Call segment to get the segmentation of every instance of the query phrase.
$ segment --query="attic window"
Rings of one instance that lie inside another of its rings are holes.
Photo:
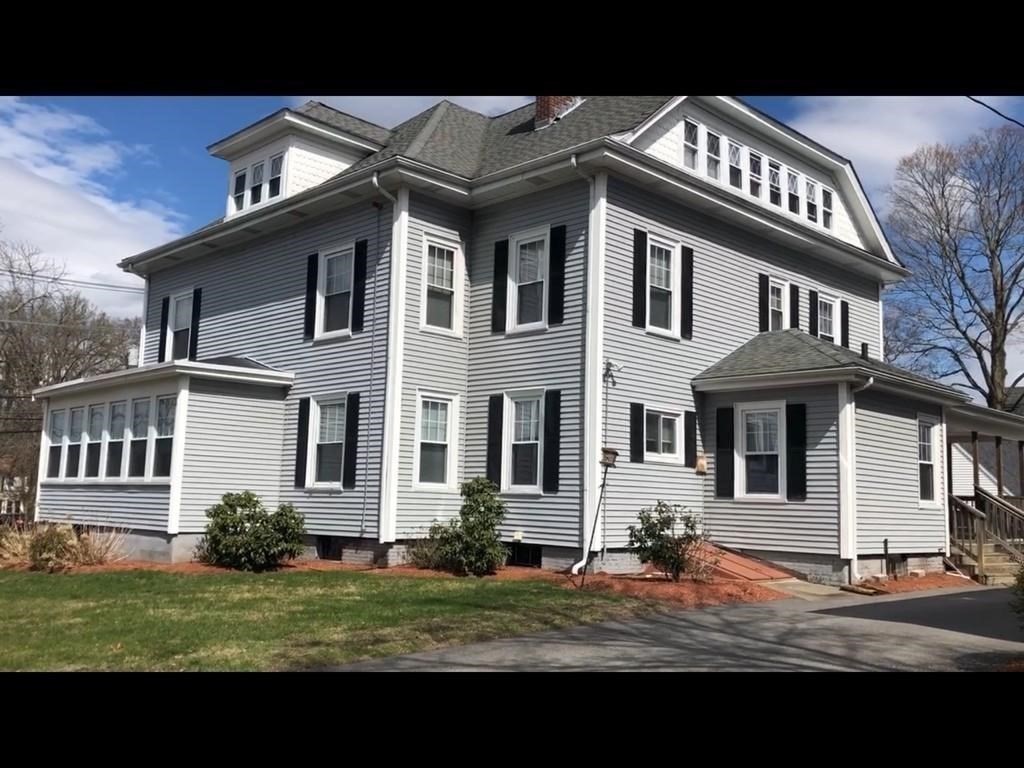
[[[245,200],[246,174],[244,170],[239,172],[235,175],[233,196],[235,211],[241,211],[244,207]]]
[[[799,178],[796,173],[788,172],[788,204],[790,212],[799,215],[800,211]]]
[[[827,229],[832,229],[833,202],[832,193],[830,190],[822,188],[822,224]]]
[[[762,180],[762,156],[753,152],[749,152],[748,156],[749,178],[749,194],[757,198],[761,198]]]
[[[740,146],[734,143],[730,142],[728,151],[729,163],[729,183],[736,188],[742,189],[742,169],[741,162],[742,150]]]
[[[707,175],[715,180],[719,179],[720,161],[720,136],[709,131],[707,133]]]
[[[271,158],[270,165],[270,174],[268,194],[268,198],[274,198],[280,195],[281,191],[281,182],[283,163],[283,153]]]
[[[776,161],[769,160],[768,164],[769,170],[769,198],[771,203],[777,206],[781,206],[782,202],[781,192],[780,165]]]
[[[686,120],[684,124],[684,163],[686,167],[694,170],[697,168],[698,152],[698,125],[690,120]]]
[[[817,222],[817,187],[815,183],[806,178],[805,183],[806,194],[807,216],[808,220],[815,223]]]
[[[252,168],[252,176],[250,192],[250,205],[256,205],[261,201],[262,197],[263,178],[264,167],[263,163],[257,163]]]

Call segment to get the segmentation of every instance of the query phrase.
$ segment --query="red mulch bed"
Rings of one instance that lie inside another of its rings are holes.
[[[669,602],[678,607],[695,608],[734,603],[759,602],[786,598],[790,596],[759,583],[742,580],[714,578],[706,582],[699,582],[685,579],[676,583],[658,577],[640,578],[621,577],[601,573],[587,576],[583,584],[585,590],[608,591],[636,598]],[[580,583],[580,577],[572,577],[573,586]]]
[[[903,576],[898,579],[890,578],[887,582],[865,581],[864,585],[892,594],[942,588],[956,588],[978,586],[973,580],[950,574],[931,573],[921,577]]]
[[[1024,672],[1024,657],[1016,659],[1009,662],[997,671],[1010,672]]]

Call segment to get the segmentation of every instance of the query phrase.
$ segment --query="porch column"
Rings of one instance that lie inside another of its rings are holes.
[[[980,484],[979,452],[978,445],[978,431],[971,431],[972,447],[973,471],[973,484],[976,489]],[[974,493],[972,489],[972,496]]]
[[[998,435],[994,437],[995,445],[995,451],[997,492],[997,496],[1002,498],[1003,494],[1003,471],[1002,448],[1002,438]]]

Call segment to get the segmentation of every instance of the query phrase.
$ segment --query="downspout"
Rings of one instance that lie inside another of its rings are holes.
[[[375,189],[387,199],[391,201],[393,205],[397,206],[398,202],[396,198],[379,184],[379,172],[375,171],[372,177],[372,183]]]
[[[850,584],[856,584],[860,579],[857,563],[856,536],[856,507],[851,512],[853,523],[853,556],[850,561]],[[855,395],[866,390],[875,384],[875,377],[870,375],[866,382],[850,390],[850,401],[851,405],[854,409],[853,420],[853,427],[855,432],[856,426],[856,416]],[[851,482],[854,488],[853,498],[856,499],[856,472],[852,471]],[[854,468],[856,465],[856,458],[855,435],[852,438]]]

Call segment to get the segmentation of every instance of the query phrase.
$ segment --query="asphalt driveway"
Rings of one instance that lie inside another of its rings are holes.
[[[661,613],[642,619],[586,626],[366,662],[345,667],[345,671],[806,671],[946,671],[991,669],[1012,657],[1024,655],[1024,634],[1009,606],[1011,595],[1009,589],[972,587],[878,597],[835,596],[812,601],[789,599],[766,603]]]

